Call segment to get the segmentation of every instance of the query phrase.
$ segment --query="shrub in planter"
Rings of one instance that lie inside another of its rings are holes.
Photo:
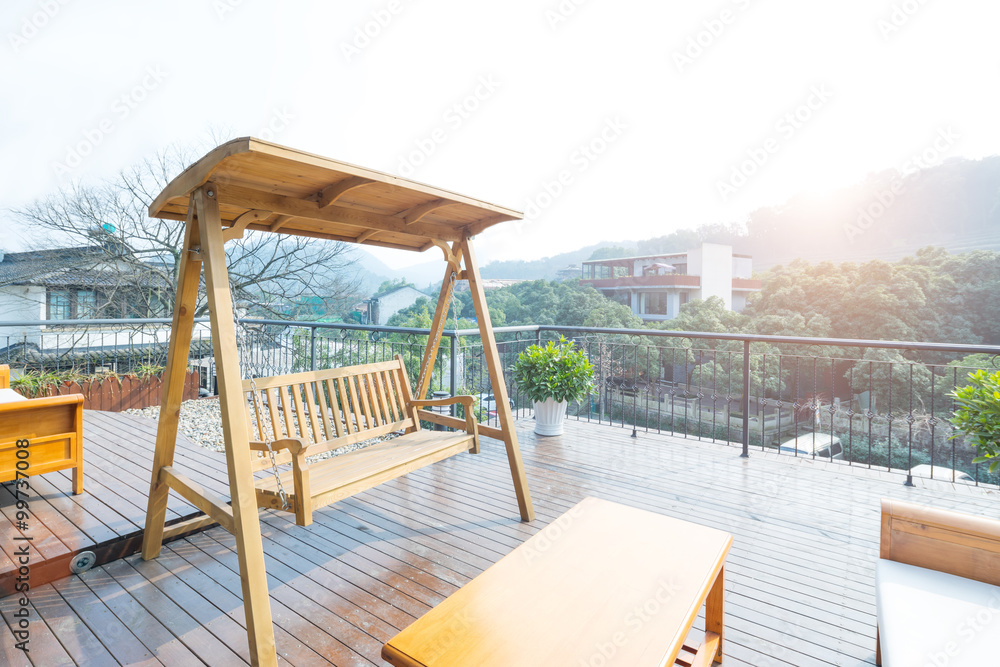
[[[974,459],[972,463],[989,463],[989,472],[995,472],[1000,466],[1000,371],[989,373],[981,369],[969,374],[970,384],[955,390],[950,395],[959,405],[950,419],[951,424],[958,432],[952,438],[964,434],[970,438],[972,445],[980,455]]]
[[[580,400],[593,390],[594,369],[582,350],[577,350],[572,342],[562,339],[557,343],[552,341],[543,346],[532,345],[520,354],[514,368],[513,378],[521,390],[535,403],[536,433],[542,435],[558,435],[562,433],[562,425],[568,403]]]

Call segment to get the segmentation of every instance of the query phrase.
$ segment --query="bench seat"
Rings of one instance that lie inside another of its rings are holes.
[[[314,505],[322,506],[350,496],[404,474],[470,449],[472,445],[472,436],[464,432],[446,432],[421,430],[358,450],[312,463],[308,467]],[[266,497],[266,506],[281,508],[277,482],[271,474],[261,473],[256,483],[259,494]],[[287,470],[280,475],[284,487],[290,491],[294,486],[294,470]]]
[[[1000,587],[929,569],[880,558],[876,568],[876,593],[878,626],[880,635],[882,664],[888,667],[898,666],[945,665],[952,667],[978,666],[998,663],[997,638],[1000,634]]]
[[[431,400],[413,399],[402,356],[397,355],[395,360],[244,381],[243,387],[253,408],[250,416],[251,448],[257,455],[250,461],[256,473],[255,486],[258,506],[293,511],[298,525],[310,525],[314,510],[461,452],[479,453],[478,426],[473,413],[474,397],[462,396]],[[440,407],[461,404],[465,412],[465,431],[429,431],[421,428],[420,421],[438,416],[425,408]],[[311,457],[391,433],[391,439],[340,455],[317,460]],[[275,475],[269,449],[275,453],[274,461],[280,467]],[[284,490],[288,503],[281,498],[280,489]]]

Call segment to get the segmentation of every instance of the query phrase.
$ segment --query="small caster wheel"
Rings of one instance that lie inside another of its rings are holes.
[[[82,551],[74,557],[70,565],[70,569],[73,574],[79,574],[90,570],[96,562],[96,554],[91,551]]]

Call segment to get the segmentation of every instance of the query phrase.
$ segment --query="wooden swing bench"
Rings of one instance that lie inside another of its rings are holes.
[[[278,481],[299,524],[310,524],[313,510],[463,451],[478,452],[478,433],[503,441],[518,509],[522,521],[534,520],[534,512],[472,238],[499,224],[524,217],[517,211],[408,180],[252,138],[242,138],[218,146],[171,181],[149,207],[150,217],[185,222],[184,245],[179,257],[173,315],[142,550],[145,561],[158,557],[164,541],[216,522],[235,535],[251,665],[277,665],[258,508],[284,508]],[[436,248],[444,254],[444,276],[415,384],[411,388],[401,360],[243,381],[241,376],[239,348],[224,244],[249,232],[345,242],[421,252]],[[173,465],[183,388],[202,283],[207,297],[232,504],[202,488]],[[496,397],[498,427],[476,426],[472,396],[417,401],[428,394],[455,284],[468,283],[482,342],[482,353]],[[174,491],[206,515],[165,527],[169,493]],[[331,458],[316,460],[309,457],[401,431],[398,437]],[[465,420],[427,410],[457,403],[465,407]],[[421,430],[420,420],[455,428],[452,432]],[[267,440],[284,470],[273,471]],[[248,410],[247,395],[258,395]]]
[[[478,426],[472,409],[476,399],[467,395],[434,400],[414,400],[401,355],[391,361],[243,381],[243,388],[254,408],[250,418],[251,450],[258,454],[252,458],[252,467],[259,472],[255,482],[258,507],[294,510],[297,525],[306,526],[312,522],[312,511],[461,452],[479,453]],[[456,432],[421,430],[420,419],[436,420],[439,416],[422,408],[454,405],[464,405],[466,430]],[[311,463],[308,458],[401,430],[404,434],[364,448]],[[264,436],[269,435],[277,464],[291,467],[275,477]],[[279,477],[290,505],[286,508],[279,492]],[[254,401],[253,386],[259,394]]]

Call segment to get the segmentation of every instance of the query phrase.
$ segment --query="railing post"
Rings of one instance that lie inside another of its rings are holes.
[[[743,418],[742,423],[742,452],[741,457],[746,458],[749,456],[749,446],[750,424],[749,418],[750,400],[750,340],[744,340],[743,369],[743,393],[741,401],[741,406]]]
[[[310,371],[316,371],[316,336],[317,330],[315,326],[310,328]]]
[[[455,397],[457,389],[457,341],[458,337],[457,333],[453,333],[450,339],[450,395]],[[457,405],[451,404],[451,416],[457,416]]]

